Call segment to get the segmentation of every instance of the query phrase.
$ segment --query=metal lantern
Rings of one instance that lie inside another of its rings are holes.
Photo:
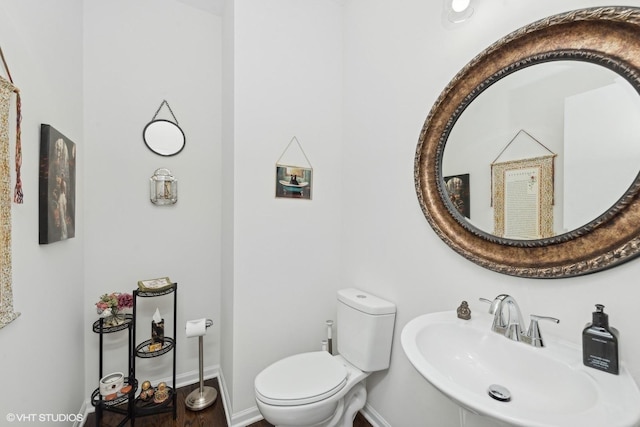
[[[171,205],[177,203],[178,193],[177,180],[167,168],[158,168],[150,179],[150,199],[153,204],[158,205]]]

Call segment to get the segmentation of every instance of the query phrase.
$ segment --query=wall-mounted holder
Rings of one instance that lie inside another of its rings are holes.
[[[150,199],[153,204],[158,205],[171,205],[177,203],[178,193],[177,180],[168,169],[162,168],[158,168],[150,179]]]

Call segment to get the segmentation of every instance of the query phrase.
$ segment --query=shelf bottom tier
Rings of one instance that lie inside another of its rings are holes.
[[[139,395],[134,402],[134,409],[136,417],[165,412],[173,411],[176,397],[178,393],[172,388],[167,386],[164,390],[165,393],[158,391],[157,387],[154,387],[154,391],[153,395],[143,400]]]
[[[100,389],[98,388],[94,390],[91,396],[91,404],[95,407],[100,405],[104,408],[112,408],[117,409],[116,407],[124,403],[128,402],[129,398],[134,396],[138,386],[137,382],[138,381],[134,379],[130,384],[129,377],[125,377],[124,382],[125,387],[129,385],[132,386],[131,390],[126,393],[115,393],[114,398],[104,397],[100,394]]]

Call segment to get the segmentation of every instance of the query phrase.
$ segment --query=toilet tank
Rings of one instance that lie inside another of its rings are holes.
[[[347,360],[362,371],[369,372],[387,369],[389,367],[396,309],[395,304],[354,288],[338,290],[337,327],[337,350]]]

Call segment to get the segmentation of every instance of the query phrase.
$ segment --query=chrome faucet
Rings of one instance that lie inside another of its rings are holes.
[[[512,296],[505,294],[499,294],[493,301],[480,297],[480,301],[490,303],[489,311],[494,317],[491,330],[515,341],[520,341],[535,347],[544,347],[544,343],[541,334],[538,322],[540,320],[548,320],[559,324],[559,319],[547,316],[531,315],[528,329],[525,332],[522,314],[516,301]]]

